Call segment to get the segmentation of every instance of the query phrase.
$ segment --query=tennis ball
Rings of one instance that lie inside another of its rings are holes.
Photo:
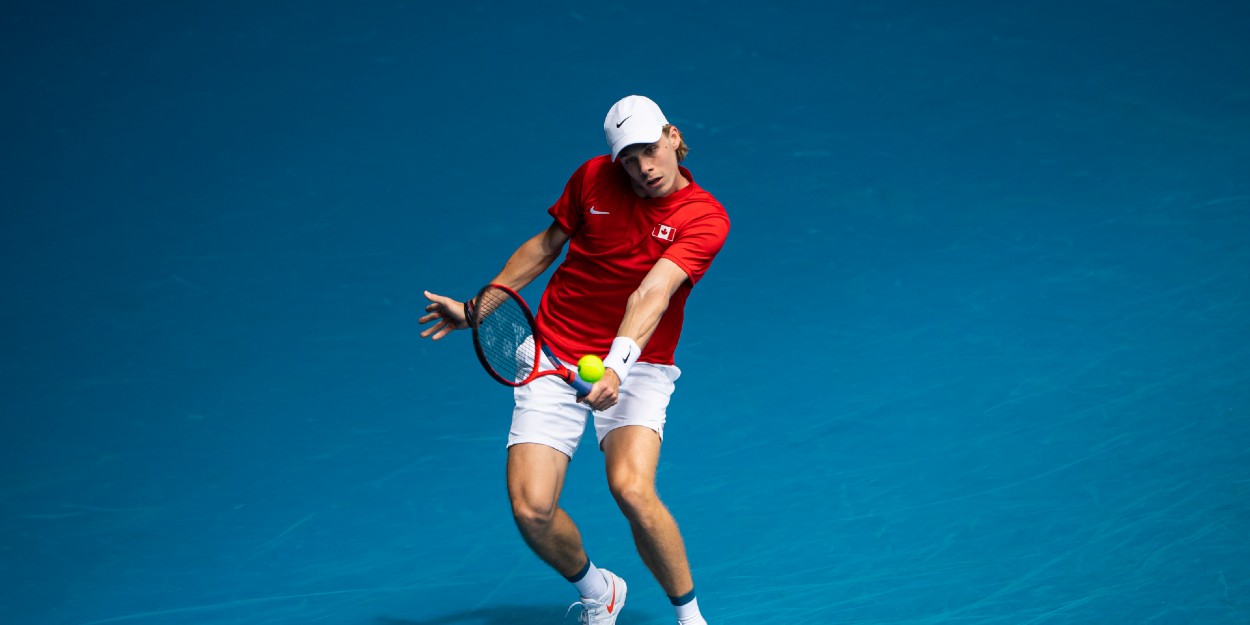
[[[584,381],[592,383],[596,382],[601,379],[605,371],[604,365],[602,361],[598,356],[592,355],[584,355],[578,362],[578,371],[579,375]]]

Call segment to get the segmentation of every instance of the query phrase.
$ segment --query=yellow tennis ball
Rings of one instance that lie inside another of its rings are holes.
[[[592,383],[596,382],[601,379],[605,371],[604,365],[602,361],[598,356],[592,355],[584,355],[578,362],[578,371],[579,375],[584,381]]]

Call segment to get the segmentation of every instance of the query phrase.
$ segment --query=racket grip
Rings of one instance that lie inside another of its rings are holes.
[[[568,383],[576,390],[579,397],[583,397],[589,394],[593,385],[583,380],[575,373],[568,378]]]

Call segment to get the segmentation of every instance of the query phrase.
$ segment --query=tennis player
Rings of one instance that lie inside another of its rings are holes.
[[[635,94],[613,104],[603,125],[611,153],[588,160],[575,171],[557,202],[548,211],[554,222],[520,246],[492,281],[520,290],[552,265],[567,244],[567,253],[544,291],[536,317],[539,332],[560,361],[573,364],[584,354],[604,355],[605,373],[582,400],[557,376],[545,376],[515,390],[515,405],[508,442],[507,484],[516,523],[528,547],[575,586],[581,598],[581,624],[614,625],[627,598],[627,585],[621,577],[596,566],[587,555],[578,528],[558,502],[566,473],[592,411],[598,443],[605,457],[608,487],[629,522],[639,554],[670,599],[680,625],[704,625],[682,537],[674,519],[657,494],[655,479],[669,400],[681,371],[673,364],[687,298],[725,242],[730,226],[725,209],[680,165],[689,150],[679,130],[668,122],[656,102]],[[467,326],[461,302],[428,292],[423,336],[438,339]]]

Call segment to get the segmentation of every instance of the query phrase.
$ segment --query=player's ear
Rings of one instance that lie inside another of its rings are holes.
[[[670,126],[668,131],[667,136],[674,149],[681,145],[682,139],[679,129],[675,126]]]

